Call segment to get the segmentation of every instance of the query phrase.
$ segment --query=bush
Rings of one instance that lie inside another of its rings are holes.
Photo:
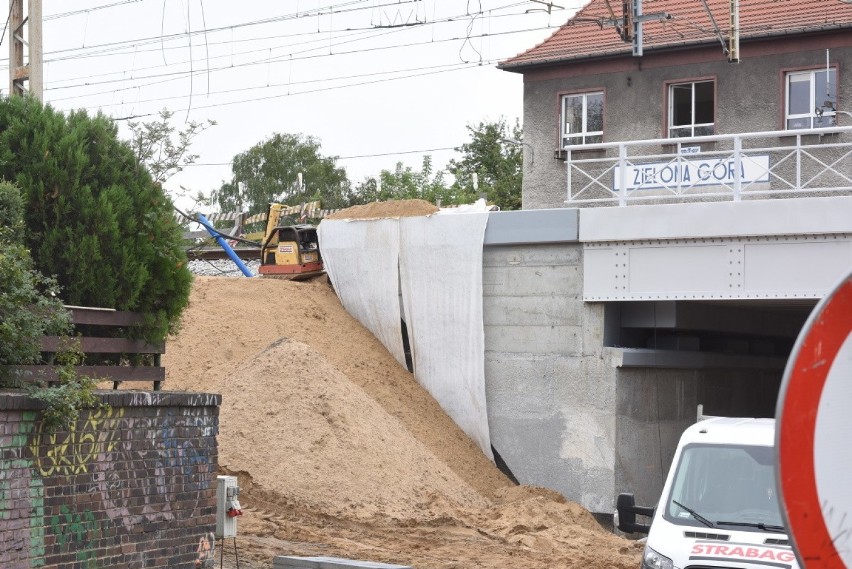
[[[151,341],[161,341],[177,327],[180,315],[188,302],[191,279],[181,241],[181,228],[173,217],[171,201],[138,162],[127,144],[118,140],[116,126],[104,115],[90,116],[84,111],[72,112],[66,116],[30,97],[13,97],[0,100],[0,177],[15,182],[21,190],[24,203],[25,245],[30,249],[35,267],[44,274],[55,276],[65,304],[105,307],[150,314],[144,336]]]
[[[58,297],[56,282],[43,276],[34,269],[29,252],[20,241],[22,203],[17,187],[6,182],[0,182],[0,245],[0,380],[3,373],[1,366],[35,364],[40,360],[41,340],[42,335],[60,335],[70,331],[70,317]]]
[[[80,412],[85,408],[109,409],[109,405],[102,402],[94,392],[98,382],[90,377],[78,375],[74,367],[82,364],[84,357],[75,344],[75,340],[67,338],[61,351],[56,354],[55,369],[57,376],[53,386],[47,387],[43,381],[28,385],[27,392],[33,398],[45,404],[41,417],[43,428],[49,431],[66,428],[79,417]]]
[[[23,204],[18,188],[7,182],[0,182],[0,274],[0,386],[14,385],[3,366],[37,364],[41,359],[41,337],[45,335],[67,335],[71,329],[70,315],[57,296],[58,286],[54,280],[46,278],[33,268],[29,252],[21,242]],[[73,339],[64,337],[62,349],[56,354],[57,386],[45,389],[43,380],[27,386],[27,392],[34,398],[46,404],[42,417],[45,429],[56,429],[66,426],[77,417],[83,407],[103,407],[93,392],[97,383],[91,378],[78,376],[73,366],[80,364],[83,357]]]

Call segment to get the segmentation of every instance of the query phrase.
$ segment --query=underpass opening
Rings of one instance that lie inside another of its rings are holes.
[[[786,362],[798,334],[815,304],[815,300],[796,299],[788,301],[668,301],[608,303],[606,309],[604,342],[606,346],[622,349],[621,369],[667,369],[693,371],[696,382],[695,396],[709,415],[756,416],[773,417],[778,389]]]
[[[637,499],[649,504],[657,500],[681,433],[697,419],[698,404],[703,405],[703,415],[743,417],[773,417],[784,368],[796,339],[816,301],[798,299],[791,301],[669,301],[608,303],[604,311],[604,344],[616,353],[616,489],[635,492]]]

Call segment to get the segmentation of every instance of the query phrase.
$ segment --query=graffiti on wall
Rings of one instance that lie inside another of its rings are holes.
[[[4,532],[4,541],[7,547],[22,552],[18,560],[13,560],[3,567],[9,569],[27,569],[44,565],[44,490],[42,480],[34,475],[33,461],[24,454],[27,442],[35,427],[36,413],[32,411],[24,411],[21,422],[9,424],[17,431],[0,437],[0,520],[8,519],[11,515],[11,510],[25,508],[29,511],[29,522],[26,526]]]
[[[50,528],[61,553],[74,552],[77,560],[84,569],[97,569],[96,544],[103,534],[100,522],[91,510],[85,510],[79,513],[74,513],[67,505],[62,505],[59,514],[50,517]]]
[[[0,553],[2,569],[32,569],[54,564],[56,555],[71,556],[76,560],[74,566],[83,569],[101,569],[109,543],[120,544],[115,536],[137,533],[140,523],[168,521],[168,527],[183,527],[183,520],[194,520],[205,507],[210,514],[209,482],[215,475],[215,443],[216,419],[204,410],[175,407],[162,407],[135,413],[133,408],[122,408],[85,411],[65,431],[53,432],[43,428],[36,411],[0,412],[0,527],[5,519],[19,520],[1,532]],[[213,566],[215,538],[211,532],[200,537],[193,551],[191,541],[173,552],[177,563],[186,564],[195,550],[197,567]],[[69,490],[59,502],[54,497],[45,504],[46,486],[51,493],[64,485]],[[124,561],[130,556],[144,555],[141,551],[122,553]],[[195,497],[194,502],[184,497],[177,503],[177,492]]]
[[[135,439],[121,440],[111,448],[109,460],[97,463],[96,480],[108,517],[122,524],[129,529],[142,522],[172,521],[191,517],[193,508],[186,507],[176,512],[172,510],[173,494],[172,482],[176,476],[184,476],[184,492],[195,492],[202,489],[203,480],[200,474],[212,472],[215,468],[211,463],[216,441],[211,437],[185,437],[185,429],[192,427],[199,427],[198,423],[204,421],[203,417],[186,416],[174,408],[167,408],[157,411],[155,420],[131,419],[125,418],[126,428],[133,430]],[[153,465],[153,472],[146,472],[144,477],[138,478],[124,476],[111,467],[112,463],[136,464],[140,462]],[[145,445],[139,445],[140,440],[145,441]]]
[[[88,473],[90,464],[104,457],[104,453],[111,452],[116,445],[119,432],[116,428],[117,422],[124,414],[124,409],[107,408],[88,413],[85,417],[71,423],[66,432],[44,432],[41,422],[30,443],[30,448],[39,472],[44,477],[58,475],[67,476]]]
[[[215,535],[211,532],[200,537],[198,542],[197,551],[197,557],[195,561],[195,568],[213,567],[215,562]]]

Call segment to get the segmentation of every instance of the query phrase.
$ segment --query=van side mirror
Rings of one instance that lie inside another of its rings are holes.
[[[622,493],[617,497],[616,525],[619,530],[626,533],[648,533],[650,529],[650,524],[640,524],[636,522],[636,516],[640,515],[649,517],[653,517],[655,512],[655,508],[635,506],[635,496],[630,493]]]

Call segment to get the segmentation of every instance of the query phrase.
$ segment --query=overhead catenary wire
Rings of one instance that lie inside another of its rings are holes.
[[[144,0],[123,0],[104,5],[96,6],[90,8],[82,9],[60,13],[44,15],[42,21],[48,21],[64,18],[76,15],[87,14],[91,12],[141,2]]]
[[[250,86],[219,90],[208,93],[210,95],[218,95],[284,87],[291,87],[295,85],[301,85],[339,81],[362,78],[413,72],[437,70],[452,71],[482,66],[478,62],[466,64],[456,63],[410,68],[383,71],[297,81],[290,81],[282,83],[272,83],[260,86]],[[135,100],[136,104],[184,99],[189,95],[177,95]],[[95,95],[88,94],[52,99],[52,104],[61,101],[88,97]],[[418,73],[401,77],[389,77],[385,81],[417,77],[422,75]],[[363,83],[352,83],[330,87],[339,89],[361,85]],[[317,90],[297,91],[286,94],[295,95],[317,92]],[[100,104],[81,108],[88,110],[95,110],[101,108]],[[483,64],[489,64],[497,61],[497,60],[483,62]],[[102,92],[98,94],[107,94],[113,92]]]
[[[86,75],[77,75],[73,78],[53,80],[52,84],[67,81],[79,81],[85,79],[104,77],[126,73],[127,69]],[[220,42],[205,42],[205,47],[248,42],[263,41],[280,38],[280,36],[260,36],[262,37],[236,39]],[[346,34],[346,37],[366,35],[377,30],[383,30],[388,29],[374,27],[350,28],[352,27],[333,31],[334,33]],[[270,51],[268,46],[261,48],[227,53],[207,59],[224,59],[231,58],[236,55],[246,55]],[[308,41],[282,44],[270,47],[274,50],[303,46],[318,42],[324,42],[328,39],[323,37]],[[136,50],[132,52],[115,52],[101,55],[104,57],[111,56],[125,56],[130,53],[135,55],[157,51],[161,51],[160,47],[147,50]],[[428,22],[424,25],[432,26],[440,24],[457,23],[460,17],[455,15]],[[309,32],[287,33],[288,38],[304,36],[318,36],[316,31]],[[524,16],[528,13],[512,13],[492,15],[491,18]],[[134,69],[138,71],[157,69],[170,66],[158,64]],[[187,50],[186,44],[178,46],[164,46],[163,50]],[[189,60],[174,62],[169,65],[177,65],[189,63]],[[514,7],[518,4],[511,4],[497,9],[504,9]],[[370,38],[381,37],[386,31]],[[65,60],[60,60],[47,60],[48,63]],[[433,36],[431,43],[436,41]],[[404,31],[400,27],[397,31]],[[90,56],[79,56],[81,58]],[[4,68],[0,64],[0,69]]]
[[[193,108],[197,110],[205,109],[270,100],[300,94],[306,94],[339,89],[342,86],[333,86],[331,87],[319,88],[295,93],[279,94],[252,98],[204,105],[198,105]],[[419,74],[396,78],[381,79],[352,84],[345,86],[348,87],[366,85],[379,83],[389,81],[436,74],[451,71],[456,71],[464,68],[426,72]],[[123,117],[110,117],[115,121],[122,121],[148,117],[158,115],[160,112],[149,112],[135,114]],[[468,64],[472,67],[482,67],[478,63]],[[178,109],[179,113],[187,109]]]
[[[164,45],[163,42],[179,41],[187,38],[187,32],[171,34],[162,34],[158,36],[153,36],[76,48],[69,48],[48,52],[44,55],[56,54],[84,50],[91,50],[105,46],[113,46],[108,49],[83,53],[72,53],[64,57],[46,58],[44,63],[52,63],[68,60],[79,60],[84,58],[118,56],[130,53],[138,54],[148,51],[163,51],[167,49],[186,49],[185,45],[170,47]],[[332,29],[318,32],[288,33],[288,37],[323,34],[344,33],[355,31],[373,31],[377,29],[388,29],[372,27],[362,28],[346,28],[338,30]],[[197,30],[189,32],[193,35],[229,31],[253,24],[249,22],[225,27]],[[272,39],[280,36],[265,36],[257,38],[232,39],[220,42],[209,42],[209,45],[220,45],[248,41],[258,41]],[[432,25],[456,22],[467,16],[459,14],[424,23],[420,25]],[[524,4],[524,2],[514,2],[492,10],[504,10],[516,7]],[[163,44],[159,47],[141,51],[138,47],[157,43]],[[527,13],[513,13],[511,14],[499,14],[492,17],[518,17]],[[402,30],[407,28],[390,28]],[[306,17],[303,13],[300,17]]]
[[[10,6],[6,21],[3,28],[2,35],[0,35],[0,45],[5,37],[6,32],[11,19],[11,15],[15,4],[10,2]]]
[[[335,9],[334,5],[311,10],[234,24],[190,31],[191,36],[206,33],[211,34],[249,27],[294,20],[321,15],[349,13],[366,9],[366,7],[343,9]],[[183,39],[187,36],[187,31],[169,34],[161,33],[160,35],[109,42],[76,48],[68,48],[46,52],[45,56],[61,53],[69,53],[68,58],[78,59],[86,54],[74,53],[85,50],[130,48],[135,46],[155,44],[164,41],[178,40]],[[416,3],[423,0],[400,0],[379,5],[380,7],[393,6],[400,4]],[[365,0],[353,0],[339,5],[340,6],[349,6],[363,2]],[[46,62],[56,61],[61,59],[45,59]]]
[[[380,32],[376,33],[376,28],[353,28],[345,31],[348,35],[344,38],[348,41],[339,41],[336,45],[341,45],[365,39],[376,39],[393,33],[405,31],[406,28],[379,28]],[[53,89],[97,84],[99,82],[79,82],[80,79],[84,79],[102,77],[106,77],[122,73],[126,73],[126,70],[111,71],[113,72],[100,73],[78,76],[71,79],[55,80],[52,83],[67,81],[78,81],[78,83],[70,85],[61,85],[57,87],[50,87]],[[304,42],[288,43],[272,46],[272,50],[281,50],[296,47],[301,47],[319,42],[326,42],[324,37]],[[226,59],[238,55],[246,55],[255,53],[268,52],[271,47],[265,46],[262,48],[249,50],[216,56],[209,59]],[[139,68],[138,71],[152,69],[157,69],[174,65],[191,63],[189,59],[165,65],[155,65]],[[458,16],[450,16],[433,22],[429,22],[429,25],[452,23],[458,21]],[[316,50],[317,48],[311,48],[300,51],[292,52],[280,57],[289,57]],[[461,38],[455,37],[447,39],[432,40],[425,43],[437,43],[447,41],[454,41]],[[247,64],[262,63],[266,63],[273,59],[268,57],[251,62]],[[519,13],[512,13],[508,14],[501,14],[500,17],[514,17],[526,15]],[[316,32],[312,32],[304,34],[288,34],[288,37],[294,37],[302,35],[307,35],[316,36]],[[231,42],[214,42],[209,45],[218,45],[227,44]],[[185,50],[187,46],[181,46],[177,47],[171,47],[166,49],[180,49]],[[132,52],[135,54],[143,53],[144,49]],[[64,59],[59,59],[47,61],[51,62],[64,61]],[[514,4],[505,6],[513,8]],[[152,76],[157,76],[163,74],[153,74]],[[147,51],[160,51],[152,49]],[[226,66],[223,68],[228,68],[232,66]],[[356,31],[359,33],[350,33]],[[327,44],[323,43],[323,47]]]
[[[443,151],[456,150],[461,147],[458,145],[451,146],[412,150],[395,151],[367,154],[344,156],[330,156],[326,157],[336,160],[344,160],[368,158],[413,154],[418,154]],[[199,163],[195,162],[187,165],[184,167],[198,167],[221,166],[231,165],[233,161],[225,162],[211,162]]]
[[[277,56],[270,58],[265,58],[241,64],[240,67],[265,64],[275,62],[296,61],[362,53],[374,52],[405,47],[414,47],[438,43],[458,41],[465,38],[459,37],[452,37],[439,40],[414,42],[358,49],[340,52],[316,54],[307,54],[300,57],[291,57],[287,55]],[[181,79],[190,74],[185,70],[167,73],[147,75],[141,78],[134,78],[118,79],[73,86],[57,87],[52,87],[45,90],[53,90],[75,88],[120,82],[141,81],[145,79],[169,78],[149,83],[127,87],[127,89],[134,89]],[[550,29],[554,26],[544,26],[546,27],[531,28],[501,32],[469,37],[492,37]],[[112,93],[117,90],[103,91],[83,94],[79,96],[51,99],[51,101],[67,100],[87,96]],[[212,72],[232,69],[231,65],[209,69]],[[477,61],[474,65],[481,65]]]

